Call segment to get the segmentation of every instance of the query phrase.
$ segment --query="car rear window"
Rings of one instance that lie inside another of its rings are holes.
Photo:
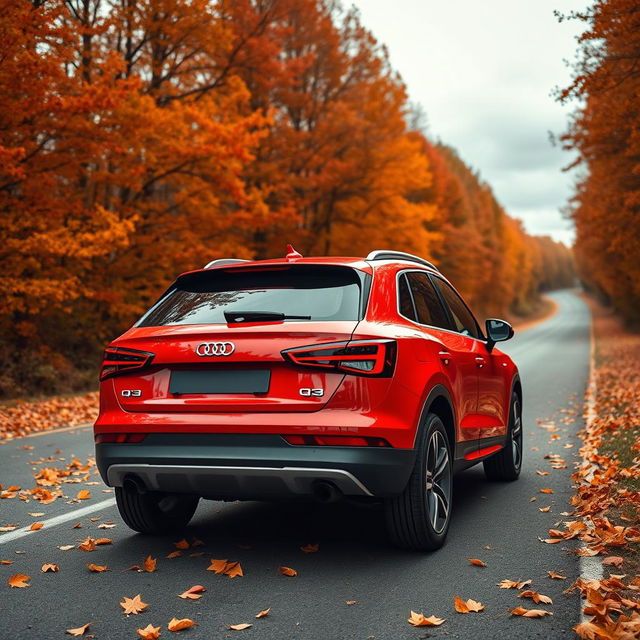
[[[141,327],[189,324],[227,324],[224,312],[246,312],[253,311],[281,313],[294,316],[309,316],[308,320],[304,319],[295,321],[339,321],[358,320],[363,317],[365,302],[364,295],[366,274],[350,267],[330,266],[293,265],[253,269],[216,269],[181,276],[169,290],[140,320],[136,326]]]

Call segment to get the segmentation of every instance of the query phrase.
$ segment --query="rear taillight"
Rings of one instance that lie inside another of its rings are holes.
[[[104,353],[100,377],[100,381],[130,370],[143,368],[150,364],[154,356],[153,353],[121,347],[108,347]]]
[[[141,433],[103,433],[101,434],[96,434],[94,439],[96,444],[111,443],[140,443],[146,438],[147,434]]]
[[[286,435],[282,437],[291,445],[334,446],[349,446],[390,447],[389,443],[383,438],[364,436],[337,436],[303,435]]]
[[[328,369],[336,369],[357,375],[389,377],[393,374],[396,357],[396,342],[392,340],[356,340],[352,341],[288,349],[281,352],[284,358],[297,365]]]

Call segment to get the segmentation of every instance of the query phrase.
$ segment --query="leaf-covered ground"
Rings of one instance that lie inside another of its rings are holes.
[[[625,640],[640,637],[640,470],[640,334],[625,330],[619,319],[610,312],[591,301],[595,342],[594,369],[585,407],[586,428],[581,434],[583,445],[581,449],[582,464],[573,476],[578,486],[573,502],[577,519],[565,523],[565,531],[549,531],[552,537],[577,538],[584,544],[577,552],[581,555],[602,558],[604,579],[576,582],[573,588],[578,589],[585,600],[583,612],[588,619],[575,627],[576,634],[585,639],[616,638]]]
[[[98,410],[98,392],[92,392],[83,395],[75,396],[47,398],[43,400],[27,401],[19,401],[12,405],[0,405],[0,442],[27,435],[34,432],[51,430],[57,428],[93,422],[97,416]]]

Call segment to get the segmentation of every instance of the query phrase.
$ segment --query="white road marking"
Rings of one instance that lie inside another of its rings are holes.
[[[588,429],[596,417],[595,403],[596,399],[595,368],[595,339],[592,316],[591,322],[590,339],[590,366],[589,383],[587,389],[585,401],[586,407],[586,426]],[[579,556],[579,564],[580,578],[584,581],[599,580],[603,578],[603,566],[599,556]],[[591,616],[586,616],[583,611],[582,601],[580,598],[580,617],[582,622],[590,620]]]
[[[89,514],[106,509],[115,505],[115,498],[108,498],[108,499],[92,504],[87,505],[83,507],[51,518],[43,521],[44,525],[43,529],[49,529],[60,524],[83,517]],[[33,531],[26,527],[2,534],[0,537],[0,544],[10,542],[32,534],[38,534],[40,531]]]

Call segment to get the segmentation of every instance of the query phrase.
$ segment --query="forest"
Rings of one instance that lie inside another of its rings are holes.
[[[585,29],[581,37],[571,85],[557,93],[561,102],[579,104],[562,139],[565,148],[578,155],[574,164],[578,172],[575,195],[568,208],[576,229],[575,254],[580,277],[587,287],[604,302],[611,305],[630,325],[636,327],[640,325],[640,72],[640,4],[635,0],[599,0],[583,12],[559,17],[582,21]]]
[[[431,138],[419,124],[401,79],[391,66],[385,49],[361,23],[358,12],[330,0],[0,0],[0,337],[0,398],[59,393],[96,388],[96,369],[105,344],[128,327],[181,271],[198,268],[216,257],[264,258],[283,255],[289,241],[304,255],[365,255],[376,247],[403,250],[432,259],[472,305],[477,315],[527,315],[542,291],[574,284],[572,251],[548,237],[533,237],[503,209],[487,183],[449,145]],[[577,195],[573,212],[578,232],[578,255],[581,276],[621,307],[639,308],[640,281],[637,277],[638,197],[637,149],[618,154],[616,128],[633,127],[638,119],[638,81],[627,38],[617,39],[617,29],[636,29],[638,22],[621,27],[606,9],[592,38],[605,44],[586,48],[584,65],[601,64],[602,74],[575,82],[565,95],[588,95],[588,110],[578,113],[564,142],[579,149],[591,168]],[[626,216],[624,224],[607,225],[607,217]],[[608,49],[617,51],[617,59],[609,62]]]

